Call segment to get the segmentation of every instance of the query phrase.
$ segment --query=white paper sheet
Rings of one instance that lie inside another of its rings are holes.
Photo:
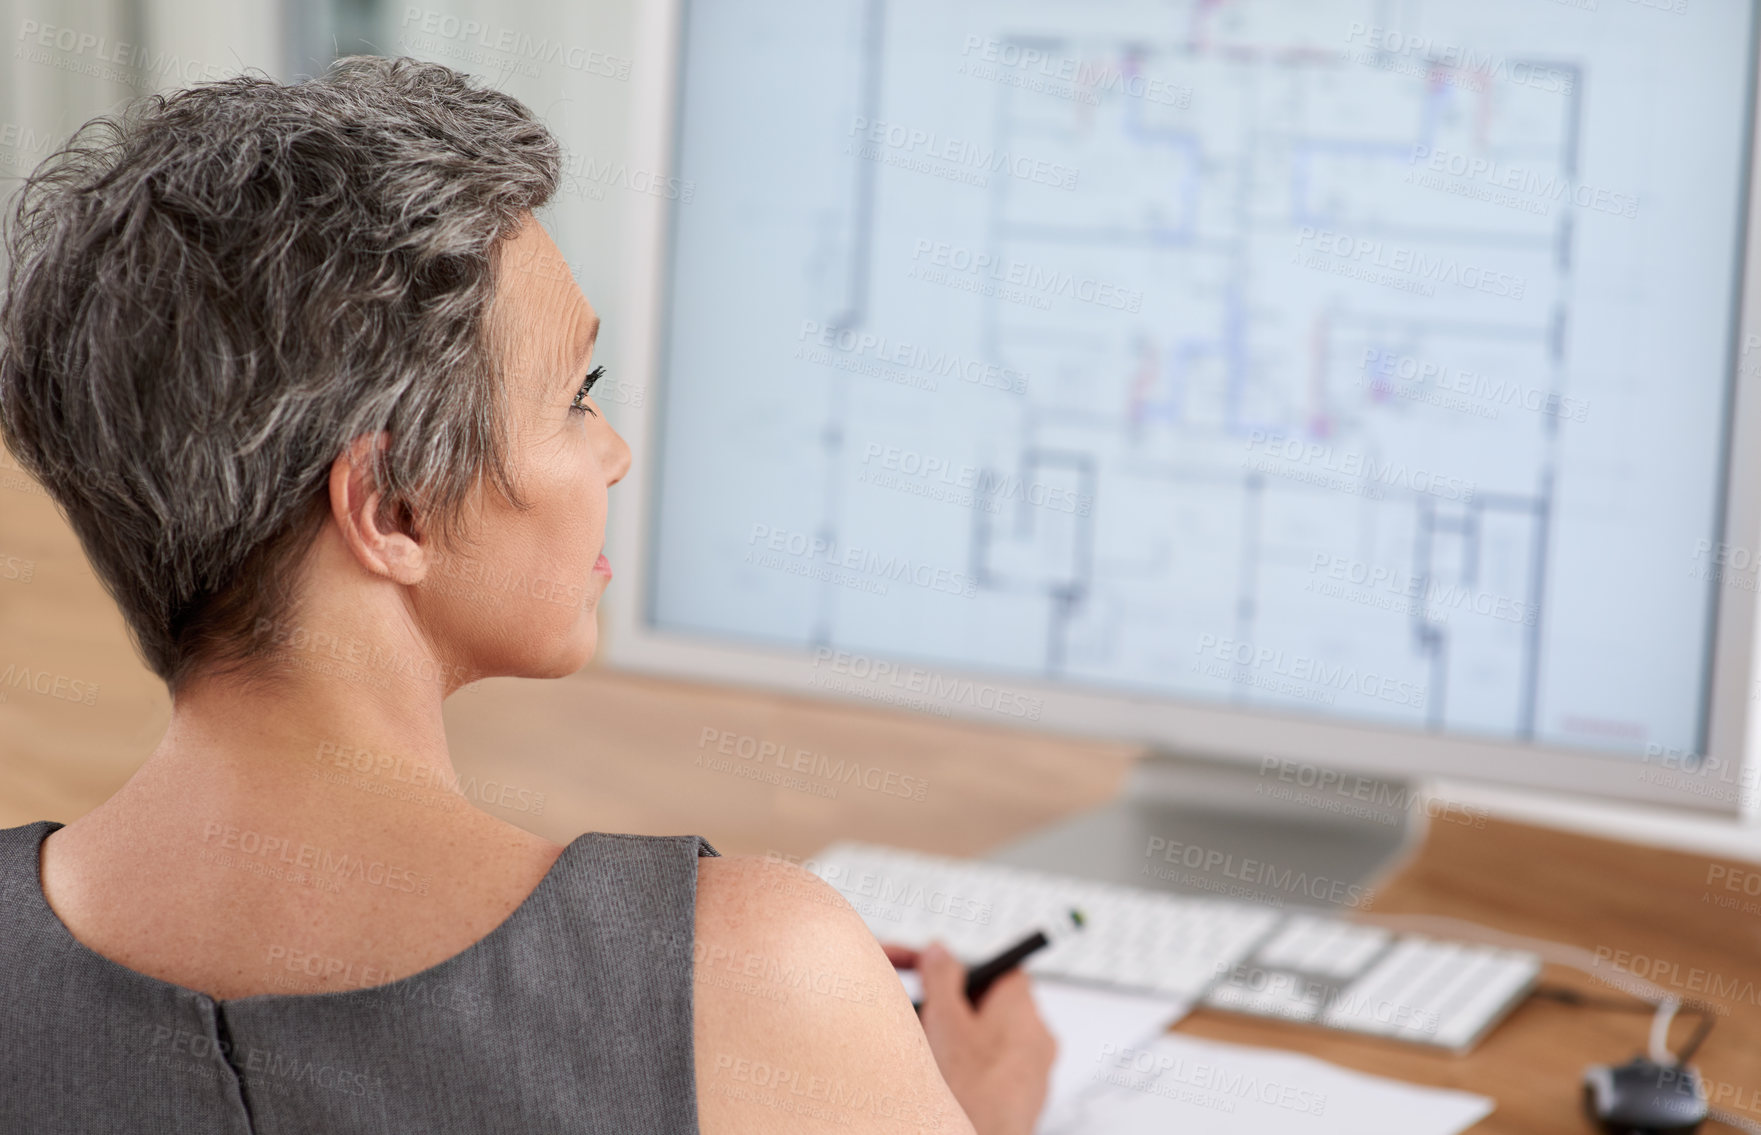
[[[1037,1132],[1046,1135],[1080,1112],[1088,1095],[1108,1088],[1093,1076],[1093,1071],[1108,1053],[1148,1043],[1184,1016],[1191,1005],[1185,1000],[1082,986],[1035,978],[1031,986],[1037,1009],[1058,1043],[1058,1052],[1051,1075],[1048,1097]]]
[[[1175,1033],[1127,1050],[1115,1050],[1086,1069],[1089,1080],[1106,1086],[1084,1096],[1079,1113],[1059,1118],[1056,1127],[1041,1126],[1043,1135],[1270,1135],[1454,1135],[1492,1113],[1493,1100],[1470,1093],[1411,1085],[1342,1068],[1306,1055],[1227,1044]]]
[[[1037,1008],[1059,1047],[1051,1075],[1047,1101],[1038,1130],[1045,1133],[1079,1113],[1083,1097],[1108,1087],[1092,1075],[1105,1053],[1148,1042],[1185,1015],[1190,1005],[1182,1000],[1065,983],[1035,977],[1030,985]],[[899,975],[913,1001],[922,996],[919,976],[913,971],[899,971]]]

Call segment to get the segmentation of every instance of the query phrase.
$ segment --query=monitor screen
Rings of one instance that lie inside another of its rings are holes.
[[[1733,0],[1163,0],[1048,3],[1017,0],[724,0],[684,7],[654,477],[647,625],[733,644],[836,651],[1050,681],[1099,693],[1278,712],[1491,740],[1630,753],[1703,744],[1716,604],[1722,589],[1754,585],[1756,567],[1720,537],[1748,174],[1753,6]]]

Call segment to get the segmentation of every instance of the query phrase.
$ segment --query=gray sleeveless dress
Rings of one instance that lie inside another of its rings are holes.
[[[583,834],[571,842],[538,886],[500,926],[465,951],[408,978],[362,990],[221,1000],[137,973],[79,944],[49,907],[40,886],[39,846],[59,824],[45,821],[0,831],[0,1132],[125,1132],[137,1135],[424,1133],[697,1133],[692,1025],[692,954],[697,858],[717,852],[700,838]]]

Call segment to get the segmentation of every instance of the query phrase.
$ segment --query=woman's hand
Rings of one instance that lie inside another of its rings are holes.
[[[895,967],[918,970],[923,988],[920,1020],[941,1074],[979,1135],[1032,1135],[1044,1105],[1056,1043],[1036,1011],[1026,974],[1018,969],[993,983],[975,1010],[964,997],[965,968],[938,943],[919,951],[892,945],[883,946]]]

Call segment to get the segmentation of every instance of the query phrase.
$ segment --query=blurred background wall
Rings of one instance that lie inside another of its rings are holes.
[[[204,0],[5,0],[9,48],[0,71],[0,171],[6,191],[82,123],[135,97],[252,70],[286,83],[321,72],[334,57],[357,52],[421,57],[463,69],[525,101],[558,136],[573,170],[620,159],[628,152],[633,3],[629,0],[598,0],[590,4],[559,4],[541,0],[407,4],[386,0],[283,0],[265,3]],[[577,175],[569,178],[545,220],[588,296],[606,320],[600,350],[615,363],[618,325],[615,277],[623,188],[587,182]],[[500,42],[520,45],[497,51]]]

